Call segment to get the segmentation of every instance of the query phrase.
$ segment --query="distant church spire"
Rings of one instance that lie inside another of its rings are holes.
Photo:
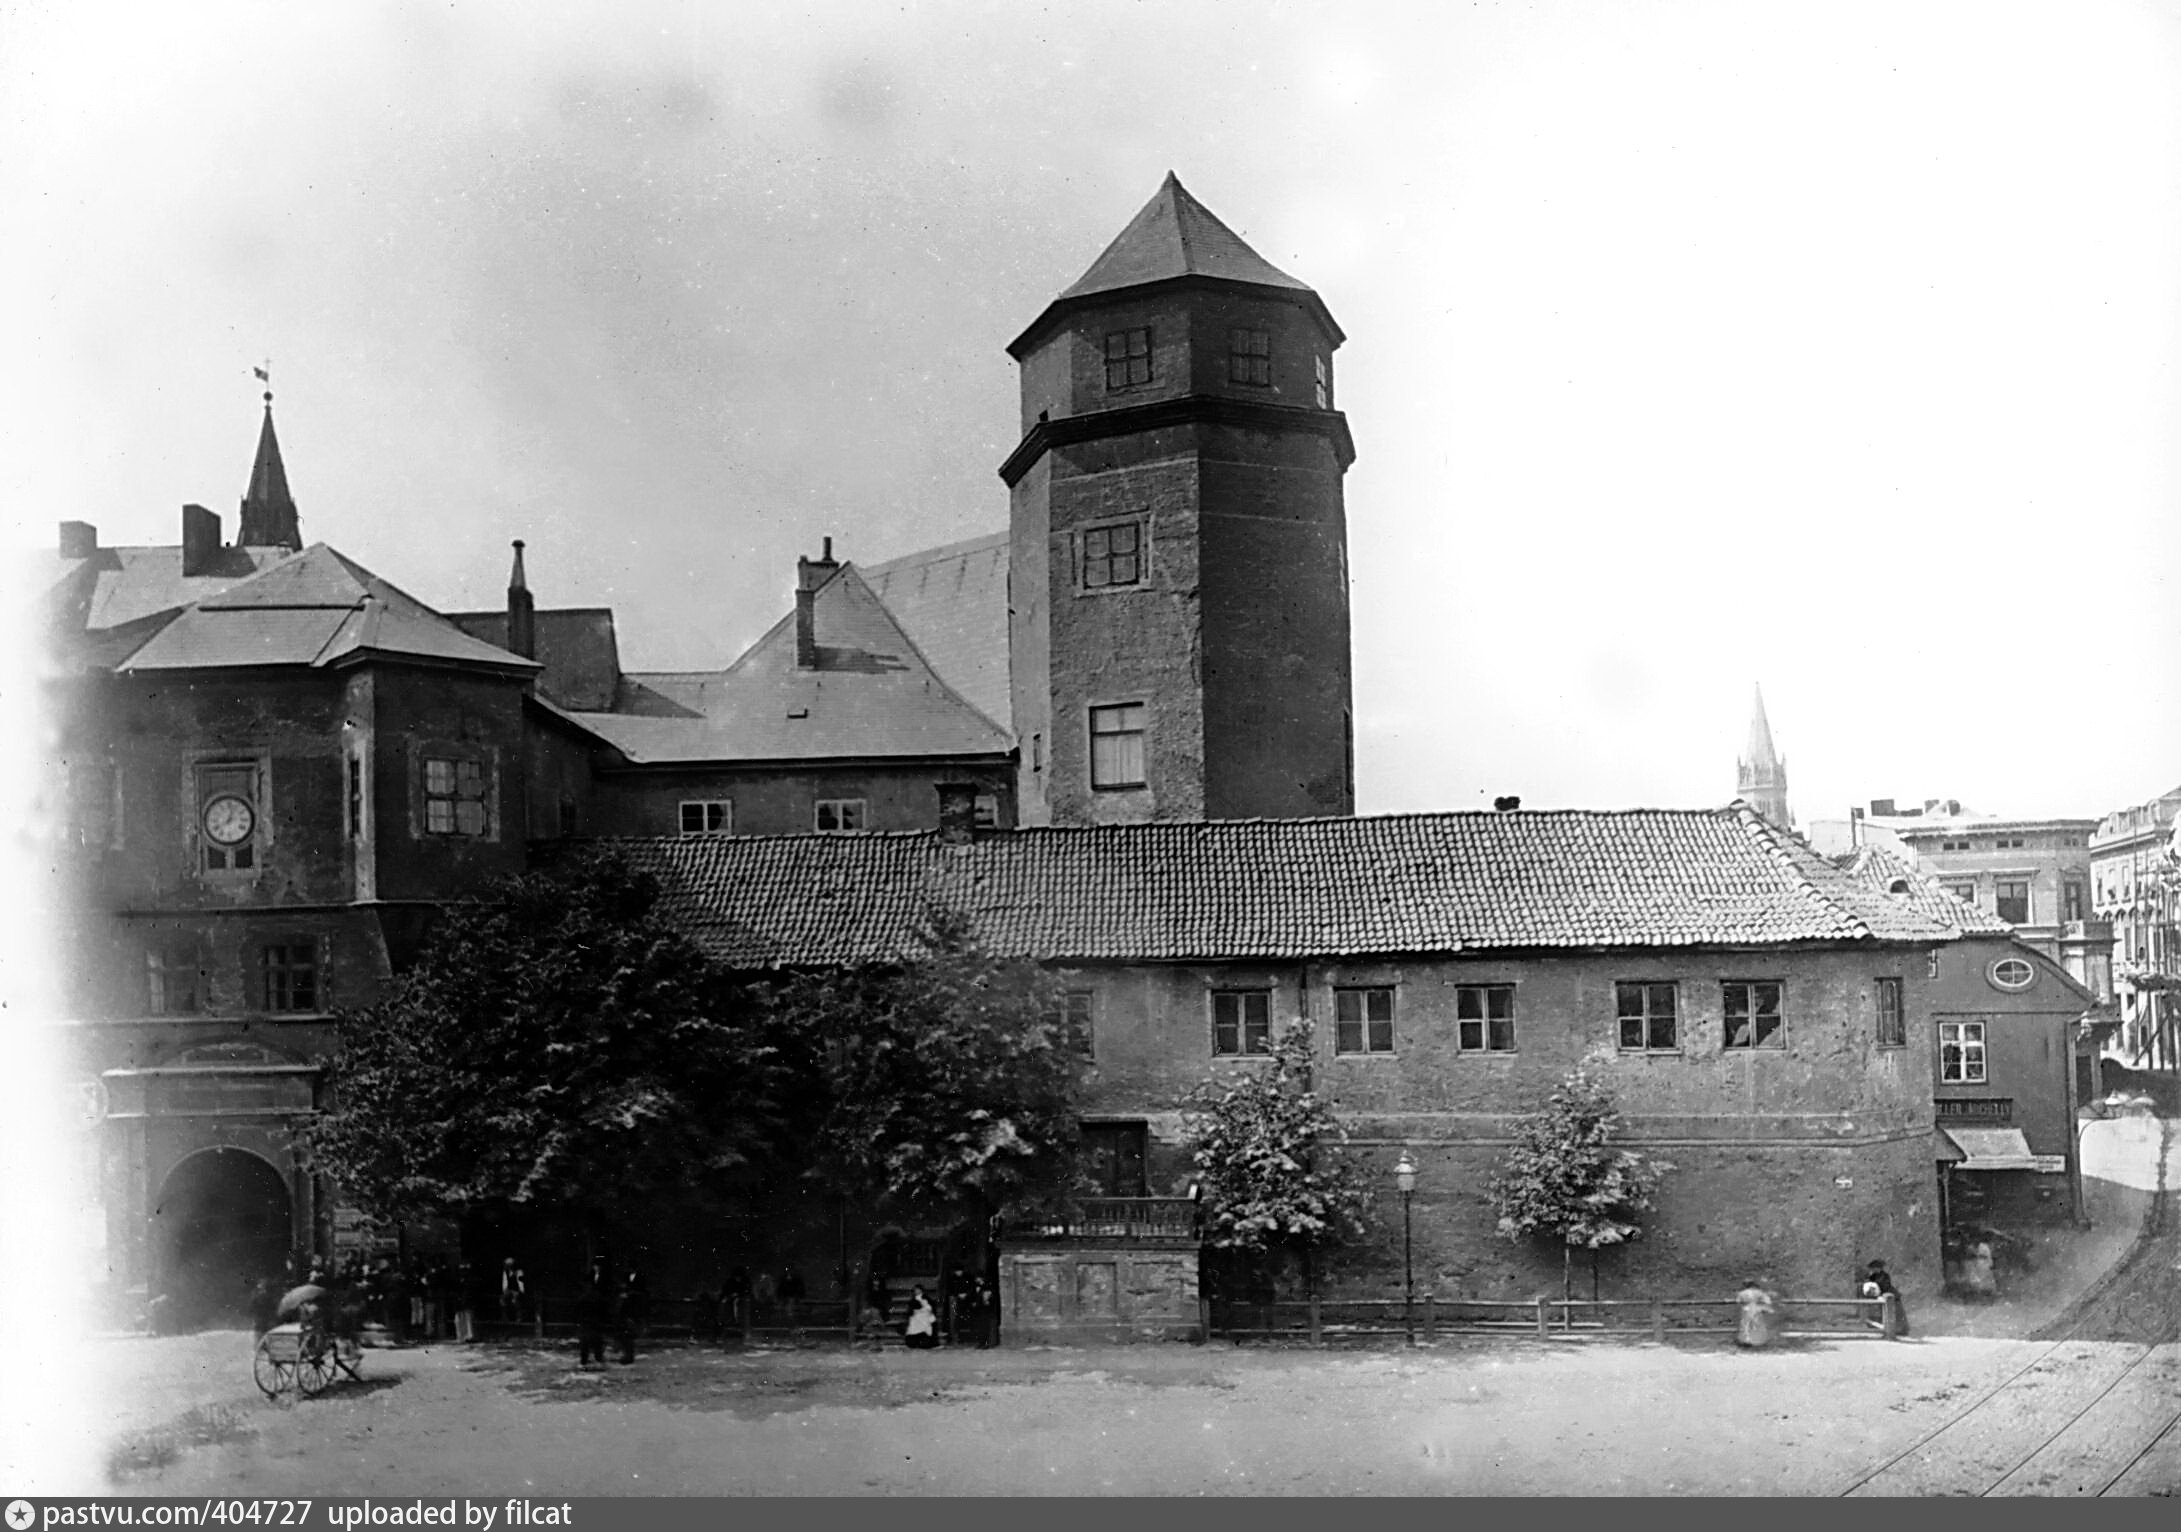
[[[264,417],[248,489],[242,501],[236,543],[246,546],[283,546],[298,552],[302,547],[297,509],[291,495],[272,419],[272,394],[269,389],[263,394]],[[267,368],[253,369],[261,380],[269,381]]]
[[[1785,760],[1777,756],[1759,685],[1755,690],[1754,707],[1743,757],[1738,762],[1737,796],[1766,819],[1784,828],[1792,828],[1793,821],[1787,798],[1788,782]]]

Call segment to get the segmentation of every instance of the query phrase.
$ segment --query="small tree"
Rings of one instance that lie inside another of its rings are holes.
[[[1579,1069],[1570,1073],[1542,1106],[1521,1118],[1500,1174],[1490,1183],[1501,1234],[1509,1239],[1552,1238],[1562,1246],[1564,1297],[1572,1297],[1572,1250],[1585,1247],[1590,1253],[1594,1301],[1598,1294],[1597,1250],[1641,1237],[1636,1214],[1649,1208],[1657,1182],[1673,1166],[1609,1143],[1619,1118],[1608,1090]]]
[[[769,996],[775,1038],[800,1054],[811,1091],[804,1105],[802,1163],[808,1176],[866,1205],[985,1210],[1039,1200],[1062,1189],[1073,1164],[1078,1130],[1072,1104],[1088,1041],[1071,1035],[1064,1014],[1064,985],[1031,960],[997,958],[977,946],[965,917],[948,910],[927,914],[916,951],[902,961],[798,976],[776,987]]]
[[[1281,1030],[1265,1068],[1201,1083],[1188,1094],[1184,1122],[1209,1208],[1207,1242],[1217,1248],[1258,1253],[1292,1251],[1302,1258],[1306,1283],[1314,1288],[1316,1252],[1361,1235],[1371,1198],[1357,1171],[1336,1156],[1349,1134],[1332,1109],[1311,1087],[1311,1027],[1299,1019]]]

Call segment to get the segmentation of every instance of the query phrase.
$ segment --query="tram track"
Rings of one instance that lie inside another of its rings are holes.
[[[2158,1183],[2141,1238],[2122,1261],[2043,1335],[2059,1332],[2043,1350],[1943,1421],[1836,1492],[1841,1498],[1861,1494],[1933,1494],[1983,1497],[2018,1492],[2102,1496],[2121,1483],[2181,1426],[2181,1408],[2155,1411],[2148,1419],[2163,1421],[2117,1471],[2110,1471],[2111,1454],[2100,1450],[2111,1431],[2126,1430],[2131,1441],[2146,1423],[2138,1405],[2173,1400],[2181,1387],[2181,1290],[2169,1228],[2170,1196],[2166,1170],[2176,1123],[2161,1121]],[[2135,1354],[2098,1384],[2111,1360],[2102,1353],[2109,1340],[2084,1333],[2124,1326],[2154,1333],[2128,1342]],[[2019,1439],[1996,1460],[1980,1437],[2005,1439],[2012,1433]],[[2033,1444],[2020,1451],[2021,1426],[2035,1422]],[[2053,1427],[2049,1419],[2055,1403],[2068,1411]]]

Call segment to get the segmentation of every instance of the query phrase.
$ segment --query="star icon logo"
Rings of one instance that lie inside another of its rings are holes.
[[[5,1513],[6,1526],[13,1532],[25,1532],[34,1524],[36,1517],[34,1508],[28,1500],[18,1499],[8,1502]]]

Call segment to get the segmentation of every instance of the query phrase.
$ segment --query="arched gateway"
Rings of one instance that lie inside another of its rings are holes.
[[[236,1148],[211,1148],[187,1156],[168,1175],[152,1208],[153,1292],[166,1298],[166,1322],[180,1328],[249,1317],[251,1286],[261,1278],[281,1282],[291,1241],[292,1211],[290,1192],[281,1173],[258,1155]]]

